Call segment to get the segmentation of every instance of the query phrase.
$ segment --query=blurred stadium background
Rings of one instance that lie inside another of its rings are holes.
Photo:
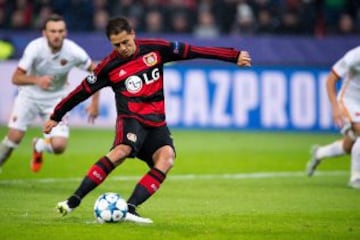
[[[211,129],[297,131],[334,131],[330,108],[324,86],[326,75],[332,64],[348,50],[360,43],[360,1],[352,0],[201,0],[61,0],[57,1],[51,0],[0,0],[0,56],[3,60],[0,64],[3,86],[0,90],[0,125],[6,125],[16,90],[9,79],[24,48],[29,41],[41,34],[41,27],[45,18],[52,13],[58,13],[64,16],[68,22],[69,37],[85,48],[93,59],[100,60],[112,50],[106,38],[103,30],[108,19],[119,14],[128,17],[136,30],[138,37],[165,38],[171,40],[185,41],[196,45],[225,46],[248,50],[253,57],[253,67],[248,69],[240,69],[230,64],[202,60],[196,60],[168,65],[166,69],[166,86],[168,121],[172,128]],[[104,97],[111,93],[103,90],[101,100],[101,115],[96,125],[100,127],[112,127],[115,116],[112,97]],[[75,108],[72,114],[72,123],[76,126],[83,126],[86,117],[83,113],[85,105]],[[75,86],[83,77],[85,73],[73,71],[70,77],[70,83]]]
[[[95,190],[69,218],[59,218],[54,212],[54,204],[72,192],[91,163],[105,152],[112,142],[115,111],[111,89],[102,89],[100,102],[101,114],[94,126],[100,128],[89,131],[85,114],[85,103],[75,108],[71,113],[72,136],[67,153],[60,156],[47,155],[43,170],[36,174],[30,172],[28,163],[31,152],[31,138],[39,135],[39,126],[29,130],[25,139],[0,174],[0,240],[44,239],[61,240],[80,236],[83,240],[112,238],[141,239],[197,239],[202,240],[217,239],[305,239],[360,239],[360,211],[358,192],[346,187],[349,174],[349,158],[344,158],[321,165],[316,177],[309,178],[304,175],[304,167],[309,155],[308,149],[312,143],[328,143],[339,136],[332,122],[331,110],[325,90],[325,78],[333,63],[347,51],[360,44],[360,0],[116,0],[0,0],[0,136],[4,136],[16,89],[11,83],[11,76],[26,44],[34,38],[40,36],[42,23],[52,12],[64,15],[68,23],[69,38],[83,46],[94,60],[99,61],[112,50],[103,30],[109,17],[123,15],[129,18],[136,29],[138,37],[164,38],[200,45],[232,47],[248,50],[252,56],[254,67],[238,69],[235,65],[212,61],[195,60],[166,65],[165,72],[167,119],[175,137],[177,149],[177,163],[166,184],[156,196],[141,209],[141,213],[154,219],[154,226],[141,228],[129,225],[95,226],[92,211],[93,203],[99,194],[108,191],[115,191],[128,196],[134,183],[144,172],[146,166],[138,161],[128,161],[126,167],[116,169],[104,184]],[[72,71],[69,79],[71,87],[77,85],[86,74],[79,71]]]

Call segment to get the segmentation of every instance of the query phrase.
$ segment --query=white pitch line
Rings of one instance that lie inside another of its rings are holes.
[[[203,180],[226,179],[252,179],[275,178],[300,177],[306,177],[305,172],[258,172],[254,173],[246,173],[224,174],[189,174],[169,175],[168,178],[170,180]],[[42,179],[16,179],[0,180],[0,185],[11,185],[35,183],[49,183],[72,182],[79,182],[83,178],[46,178]],[[314,177],[321,176],[343,176],[349,174],[348,171],[317,171]],[[137,180],[141,178],[140,174],[139,176],[110,176],[107,181],[130,181]]]

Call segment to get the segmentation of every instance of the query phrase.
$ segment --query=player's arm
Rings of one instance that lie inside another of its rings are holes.
[[[57,125],[62,119],[64,115],[80,103],[87,99],[87,98],[91,96],[92,92],[87,90],[84,85],[84,81],[78,86],[63,99],[57,104],[49,120],[44,123],[43,130],[44,133],[50,133],[51,129]]]
[[[90,104],[87,106],[86,110],[88,114],[88,122],[93,123],[98,116],[99,114],[99,109],[100,93],[101,92],[97,91],[92,96]],[[96,66],[96,64],[94,63],[92,63],[88,70],[89,72],[93,72],[95,70]]]
[[[212,59],[225,61],[235,63],[239,66],[251,66],[251,59],[249,53],[246,51],[239,51],[235,49],[231,48],[211,47],[202,47],[190,45],[185,44],[185,48],[189,48],[185,56],[187,58],[193,59],[194,58],[199,58]]]
[[[27,72],[24,70],[18,67],[13,74],[12,78],[12,82],[13,84],[18,86],[27,85],[37,85],[41,88],[45,90],[49,89],[49,86],[50,88],[53,77],[51,76],[35,76],[27,75]]]
[[[24,51],[23,55],[20,60],[19,60],[17,69],[14,72],[12,78],[12,82],[13,84],[18,86],[29,85],[36,85],[45,90],[49,89],[51,87],[51,83],[54,77],[50,76],[39,76],[29,75],[28,72],[31,67],[35,61],[38,55],[41,50],[36,42],[37,41],[31,41],[26,47]]]
[[[220,60],[237,64],[239,66],[251,66],[251,59],[250,54],[246,51],[240,51],[232,48],[214,47],[204,47],[191,45],[186,43],[176,42],[170,42],[168,49],[166,50],[169,57],[173,60],[182,60],[199,58]]]
[[[107,86],[112,83],[110,83],[107,78],[100,70],[98,72],[95,68],[95,74],[94,72],[88,75],[83,81],[55,106],[54,110],[48,121],[44,125],[43,130],[45,133],[49,133],[51,131],[52,127],[56,126],[57,123],[61,121],[64,115],[71,110],[76,106],[97,92],[102,88]]]
[[[341,109],[337,100],[337,95],[336,84],[341,78],[337,75],[335,71],[332,70],[327,76],[326,85],[327,94],[333,110],[333,116],[334,122],[338,127],[342,127],[344,123],[343,113],[342,113]]]

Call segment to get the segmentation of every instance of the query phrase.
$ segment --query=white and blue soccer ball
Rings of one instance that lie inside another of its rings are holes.
[[[96,220],[100,223],[110,223],[123,221],[128,211],[128,206],[126,200],[119,195],[118,193],[109,192],[100,195],[95,202],[94,207],[94,213]]]

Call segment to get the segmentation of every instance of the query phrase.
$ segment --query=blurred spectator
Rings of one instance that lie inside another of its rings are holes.
[[[46,20],[47,19],[49,18],[52,13],[53,15],[52,8],[48,5],[43,5],[39,10],[39,12],[35,14],[35,17],[32,24],[35,29],[41,30],[43,27]]]
[[[169,0],[169,1],[164,10],[165,15],[165,21],[170,24],[169,28],[167,29],[169,32],[176,33],[190,33],[192,32],[192,28],[195,24],[196,9],[194,9],[188,6],[191,6],[191,1],[175,0]]]
[[[190,22],[189,23],[189,19],[186,14],[187,13],[181,12],[177,12],[179,13],[174,13],[174,14],[170,16],[170,26],[169,31],[173,33],[189,33],[192,31],[191,26],[192,26]]]
[[[283,13],[281,17],[279,26],[277,30],[278,33],[281,34],[292,35],[297,34],[301,34],[303,29],[302,28],[300,21],[299,16],[296,11],[292,10],[287,10],[287,11]]]
[[[241,1],[237,6],[236,18],[232,31],[232,33],[243,35],[251,35],[255,33],[256,25],[255,18],[253,10],[250,6],[246,1]]]
[[[204,11],[207,11],[212,12],[214,9],[213,10],[214,0],[199,0],[197,3],[197,11],[199,14]]]
[[[106,27],[106,25],[109,19],[109,11],[110,7],[107,0],[93,0],[93,4],[94,12],[92,22],[93,30],[96,31],[103,31]]]
[[[31,26],[33,14],[33,7],[30,1],[26,0],[16,0],[15,3],[15,8],[11,15],[10,24],[11,28],[19,30],[25,30],[30,28]]]
[[[145,14],[144,27],[143,31],[147,33],[158,34],[164,32],[164,24],[163,26],[164,21],[162,13],[159,10],[155,9],[151,9],[153,10],[146,11]]]
[[[110,10],[108,4],[108,0],[93,0],[93,6],[94,10],[103,10],[108,11]]]
[[[142,31],[143,27],[142,24],[144,12],[144,8],[143,4],[140,4],[140,2],[135,0],[113,0],[115,1],[111,4],[110,13],[110,17],[121,16],[126,17],[129,21],[134,29],[136,29],[136,31]]]
[[[51,13],[62,14],[68,23],[68,28],[73,31],[95,31],[103,29],[105,21],[111,17],[122,15],[127,18],[137,32],[190,33],[206,36],[216,36],[221,33],[226,35],[231,33],[244,35],[263,34],[297,34],[317,36],[326,36],[326,34],[351,34],[359,32],[360,24],[360,0],[232,0],[104,0],[0,0],[0,29],[32,30],[41,28],[44,19]],[[161,17],[162,24],[158,23]]]
[[[203,10],[199,12],[198,17],[198,21],[195,27],[193,32],[195,36],[203,38],[213,38],[218,36],[219,35],[219,31],[215,23],[215,20],[213,14],[208,10]]]
[[[340,15],[337,26],[337,31],[334,33],[337,34],[346,35],[351,34],[355,34],[356,32],[355,24],[353,19],[350,15],[350,14],[345,13]]]
[[[103,31],[106,27],[107,23],[109,19],[109,15],[107,11],[104,9],[97,9],[94,15],[93,23],[95,32],[96,31],[100,31],[103,32]]]
[[[111,4],[110,12],[110,16],[112,17],[117,16],[123,16],[125,17],[134,16],[140,19],[143,13],[143,6],[140,4],[135,0],[115,0],[113,4]]]
[[[271,15],[270,11],[268,9],[264,8],[265,9],[260,9],[257,16],[257,25],[256,32],[260,34],[274,34],[278,25],[278,21],[274,20]]]

